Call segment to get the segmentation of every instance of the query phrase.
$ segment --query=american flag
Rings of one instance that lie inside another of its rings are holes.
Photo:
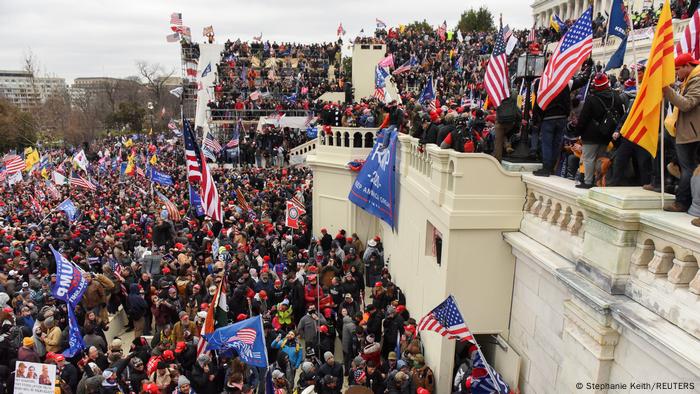
[[[204,136],[203,141],[203,145],[207,148],[211,150],[216,153],[220,152],[222,149],[221,145],[215,137],[213,137],[211,133],[207,131]]]
[[[442,41],[446,40],[445,39],[445,35],[447,31],[447,24],[445,20],[443,23],[443,24],[438,27],[437,32],[437,33]]]
[[[239,136],[235,136],[224,146],[227,148],[234,148],[238,146],[239,144]]]
[[[52,199],[58,199],[61,197],[60,193],[56,188],[50,181],[46,180],[45,183],[46,188],[47,192]]]
[[[399,67],[395,69],[392,73],[393,75],[397,75],[410,70],[410,69],[418,64],[418,61],[415,55],[411,55],[408,61],[407,61]]]
[[[200,150],[195,140],[194,135],[190,126],[189,120],[184,120],[183,132],[185,144],[185,154],[188,173],[188,179],[190,183],[197,183],[201,181],[202,177],[202,170],[199,162]]]
[[[25,161],[19,156],[14,154],[8,154],[3,157],[3,161],[6,168],[7,174],[10,174],[21,171],[26,167]]]
[[[373,95],[376,98],[383,101],[385,97],[385,90],[386,82],[385,80],[389,73],[381,66],[377,65],[375,69],[375,91]]]
[[[249,211],[251,209],[246,200],[239,186],[236,190],[236,195],[239,207],[245,211]]]
[[[140,167],[136,167],[136,174],[140,176],[145,178],[145,174],[144,170]]]
[[[41,205],[37,199],[33,196],[30,196],[30,201],[34,209],[39,213],[43,210],[42,209]]]
[[[448,339],[458,339],[461,341],[475,341],[473,336],[469,329],[466,325],[454,299],[451,294],[447,299],[431,311],[419,321],[418,326],[419,331],[425,330],[434,331],[443,336],[449,335]]]
[[[527,40],[528,42],[532,42],[536,41],[536,33],[535,26],[533,23],[533,26],[530,31],[528,35]]]
[[[682,53],[689,53],[696,59],[700,59],[700,10],[696,10],[693,15],[680,38],[680,39],[675,48],[676,56]]]
[[[567,32],[558,44],[544,70],[537,95],[537,103],[543,110],[547,108],[549,104],[564,88],[567,85],[581,65],[590,55],[592,50],[592,7],[589,7]]]
[[[507,394],[511,392],[509,387],[500,374],[490,367],[488,363],[483,358],[481,352],[477,352],[474,356],[473,367],[471,375],[471,394],[487,394],[498,393]]]
[[[174,221],[178,221],[182,218],[175,204],[170,201],[167,197],[158,191],[155,192],[159,200],[164,204],[166,209],[168,213],[169,218]]]
[[[484,84],[488,95],[495,107],[498,107],[503,100],[509,96],[509,80],[507,62],[507,57],[505,51],[505,44],[504,29],[500,30],[491,57],[485,71]]]
[[[201,170],[201,179],[202,203],[206,214],[214,221],[222,222],[222,211],[218,191],[216,185],[207,165],[204,153],[200,151],[199,161]]]
[[[69,185],[74,186],[94,191],[97,189],[95,185],[88,180],[77,174],[72,174],[69,179]]]
[[[175,12],[171,14],[170,20],[170,24],[173,25],[178,25],[178,26],[182,25],[182,14],[180,13]]]

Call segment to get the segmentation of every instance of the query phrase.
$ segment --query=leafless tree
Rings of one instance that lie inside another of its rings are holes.
[[[151,64],[142,60],[136,62],[139,76],[143,78],[143,83],[155,107],[157,108],[163,99],[166,92],[166,87],[168,80],[175,72],[175,70],[165,71],[165,68],[158,63]]]

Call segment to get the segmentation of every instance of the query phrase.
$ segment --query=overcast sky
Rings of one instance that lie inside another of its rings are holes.
[[[448,28],[454,27],[464,9],[488,5],[497,22],[498,14],[502,12],[504,23],[519,28],[529,28],[532,23],[530,1],[518,0],[446,0],[436,1],[414,0],[393,1],[365,0],[300,0],[296,1],[264,0],[0,0],[0,36],[3,40],[0,52],[0,69],[11,70],[21,69],[24,55],[30,49],[39,60],[40,72],[66,78],[68,84],[76,77],[101,76],[123,77],[136,74],[135,63],[138,59],[161,64],[169,68],[177,67],[179,75],[179,53],[177,44],[166,42],[165,37],[169,32],[169,17],[172,12],[181,12],[185,25],[190,26],[194,40],[201,41],[202,28],[207,25],[213,25],[218,43],[228,38],[250,40],[262,32],[264,40],[306,42],[335,41],[337,26],[341,21],[349,36],[355,37],[363,27],[368,34],[374,31],[375,16],[391,26],[424,19],[434,26],[447,19]]]

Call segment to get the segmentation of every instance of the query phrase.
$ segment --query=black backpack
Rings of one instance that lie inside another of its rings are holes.
[[[617,129],[620,121],[620,116],[614,110],[615,101],[615,97],[613,95],[612,100],[610,107],[606,107],[604,102],[602,98],[598,96],[593,95],[600,103],[604,110],[604,115],[602,120],[592,120],[592,126],[602,135],[608,138],[610,138]]]
[[[520,109],[518,108],[516,99],[511,96],[503,100],[496,110],[496,118],[499,123],[516,123],[520,121],[521,115]]]

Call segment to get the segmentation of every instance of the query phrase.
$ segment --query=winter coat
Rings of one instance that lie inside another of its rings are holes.
[[[352,349],[352,340],[355,334],[356,326],[353,320],[350,316],[344,316],[342,322],[342,347],[344,354],[350,354]]]
[[[606,117],[606,107],[615,115],[616,119],[620,119],[624,113],[624,109],[622,100],[618,94],[609,89],[605,89],[607,90],[591,92],[584,103],[577,125],[577,132],[581,137],[584,144],[599,144],[606,145],[612,140],[612,134],[604,135],[601,131],[599,125],[603,122]],[[616,130],[622,125],[618,124]]]
[[[687,81],[683,95],[673,91],[668,97],[669,101],[679,110],[678,118],[676,124],[676,144],[685,144],[700,141],[700,75],[691,78]]]
[[[145,316],[148,309],[148,306],[145,300],[140,294],[139,288],[138,284],[134,283],[130,285],[130,290],[129,295],[127,300],[129,316],[134,320],[137,320]]]
[[[275,339],[272,343],[272,348],[280,349],[289,356],[289,361],[294,370],[298,369],[301,364],[303,360],[303,350],[301,346],[297,341],[293,342],[288,342],[286,338],[282,338],[279,340]]]
[[[319,320],[315,320],[311,315],[307,313],[300,320],[297,326],[297,330],[301,338],[308,344],[313,344],[317,343],[317,336],[318,330],[321,324],[325,324],[326,322],[325,318],[321,315],[317,315]]]

